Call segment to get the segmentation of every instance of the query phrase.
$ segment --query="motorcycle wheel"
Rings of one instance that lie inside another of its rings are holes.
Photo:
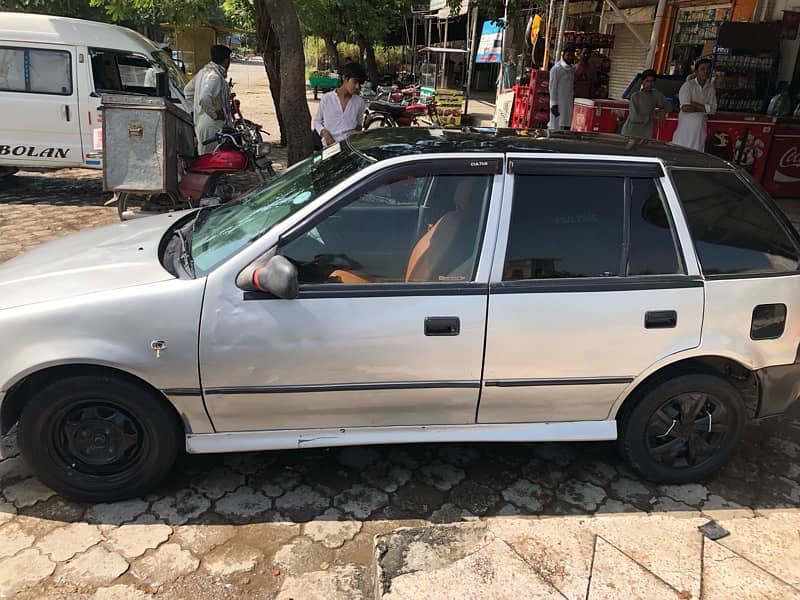
[[[392,118],[382,114],[377,114],[370,117],[367,121],[364,127],[365,130],[372,129],[387,127],[396,127],[396,124]]]
[[[146,194],[136,194],[124,192],[115,193],[114,200],[116,198],[118,214],[121,222],[137,218],[179,210],[186,208],[192,208],[191,203],[183,200],[175,194],[168,193],[152,195]]]

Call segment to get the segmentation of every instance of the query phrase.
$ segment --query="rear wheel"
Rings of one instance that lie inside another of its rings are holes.
[[[52,383],[38,392],[24,408],[20,417],[18,440],[23,457],[41,481],[62,495],[75,500],[89,502],[108,502],[142,495],[157,485],[170,470],[182,448],[184,433],[177,417],[163,399],[156,397],[154,393],[128,380],[99,376],[78,376]]]
[[[746,422],[746,409],[739,393],[730,383],[718,377],[707,375],[686,375],[665,382],[648,392],[633,408],[620,425],[621,431],[618,445],[623,455],[633,468],[646,478],[665,483],[686,483],[708,479],[727,463],[733,455],[743,433]]]

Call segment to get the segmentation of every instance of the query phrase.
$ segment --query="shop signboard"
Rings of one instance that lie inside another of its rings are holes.
[[[482,63],[500,63],[502,60],[502,27],[498,24],[493,23],[490,21],[484,21],[475,62]]]

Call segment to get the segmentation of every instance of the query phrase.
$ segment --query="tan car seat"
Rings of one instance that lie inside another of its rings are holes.
[[[484,186],[476,186],[473,177],[465,177],[457,182],[453,198],[455,208],[441,216],[416,243],[411,251],[404,280],[410,282],[465,281],[473,274],[467,271],[473,254],[483,202]],[[372,283],[373,279],[346,270],[338,269],[331,273],[330,279],[338,278],[341,283],[349,284]]]

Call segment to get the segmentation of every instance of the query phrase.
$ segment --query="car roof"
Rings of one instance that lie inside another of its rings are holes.
[[[376,161],[400,156],[454,152],[477,152],[496,153],[519,152],[584,155],[588,158],[595,156],[612,156],[650,158],[662,161],[669,166],[699,168],[733,169],[729,163],[718,157],[679,146],[658,141],[627,137],[614,134],[569,132],[565,131],[500,129],[490,128],[433,129],[407,127],[403,128],[381,128],[350,136],[347,142],[354,150]]]

